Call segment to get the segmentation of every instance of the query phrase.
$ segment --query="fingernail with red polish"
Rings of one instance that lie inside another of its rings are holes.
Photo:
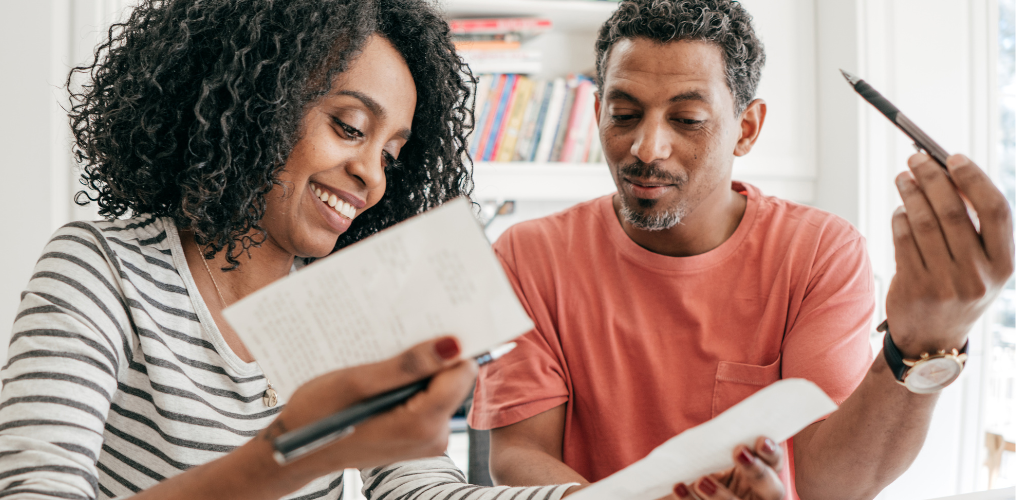
[[[745,449],[743,447],[737,457],[738,461],[743,465],[748,466],[752,465],[753,461],[753,456]]]
[[[439,340],[435,345],[435,350],[440,357],[447,360],[457,357],[460,352],[460,348],[456,339],[450,337]]]
[[[680,498],[684,498],[689,496],[688,489],[684,483],[677,483],[674,488],[674,493]]]
[[[763,451],[769,454],[772,454],[776,452],[776,444],[770,438],[766,438],[763,443]]]
[[[700,482],[699,489],[707,495],[712,496],[716,491],[716,485],[710,477],[704,476]]]

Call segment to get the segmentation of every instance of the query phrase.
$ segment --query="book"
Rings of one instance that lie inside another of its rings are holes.
[[[545,93],[549,82],[543,81],[534,81],[531,95],[528,103],[523,115],[515,149],[510,160],[511,161],[528,161],[526,154],[531,148],[530,146],[536,128],[539,112],[544,100]]]
[[[559,161],[566,162],[583,162],[588,149],[587,141],[589,130],[589,123],[592,119],[593,103],[593,85],[591,81],[585,78],[579,77],[579,83],[575,90],[575,98],[568,126]]]
[[[491,92],[491,88],[496,82],[494,75],[486,74],[479,76],[474,97],[474,120],[473,129],[469,141],[469,145],[468,152],[471,157],[475,157],[476,148],[478,144],[482,126],[485,123],[486,113],[489,107],[489,102],[486,97]]]
[[[488,18],[484,19],[453,19],[449,21],[451,35],[488,33],[492,34],[507,33],[517,33],[530,35],[545,32],[552,28],[552,20],[537,18]]]
[[[495,161],[500,151],[501,146],[508,133],[510,116],[519,96],[520,85],[526,77],[522,75],[515,75],[515,79],[513,83],[512,90],[498,124],[498,129],[491,153],[488,161]]]
[[[505,84],[508,75],[496,75],[492,89],[488,94],[485,106],[483,126],[479,129],[479,134],[477,138],[477,146],[472,156],[477,162],[481,159],[485,149],[495,117],[497,104],[499,100]]]
[[[554,80],[552,89],[545,118],[539,126],[541,129],[538,144],[535,152],[532,161],[537,162],[548,162],[553,148],[553,144],[555,140],[555,136],[562,113],[567,92],[567,86],[564,78],[559,77]]]
[[[493,73],[520,74],[530,74],[540,72],[542,67],[541,53],[536,50],[517,50],[511,51],[489,50],[469,50],[457,52],[474,74]]]
[[[473,41],[455,40],[453,43],[457,52],[466,51],[509,51],[521,49],[521,41],[485,40],[477,40]]]
[[[518,137],[522,124],[524,114],[529,105],[533,88],[533,80],[523,76],[518,79],[514,96],[507,116],[504,134],[499,145],[495,147],[494,161],[499,162],[511,161],[514,154]]]
[[[534,326],[523,309],[471,211],[471,204],[464,198],[458,198],[343,249],[257,291],[222,311],[224,316],[280,393],[287,396],[311,379],[331,371],[390,358],[423,341],[454,333],[460,343],[463,360],[479,355],[530,330]]]
[[[561,116],[558,125],[549,159],[548,161],[555,162],[561,161],[561,154],[567,134],[568,127],[575,101],[577,88],[579,83],[578,77],[572,76],[567,83],[567,90]]]
[[[492,156],[495,143],[501,130],[501,122],[503,118],[505,110],[511,97],[517,77],[517,75],[511,74],[504,75],[505,79],[498,100],[496,111],[493,116],[491,127],[488,133],[487,140],[482,150],[481,161],[489,162]]]

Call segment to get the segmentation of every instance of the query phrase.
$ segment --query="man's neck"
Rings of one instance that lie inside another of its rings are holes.
[[[747,204],[746,196],[732,190],[727,182],[728,189],[720,189],[704,200],[693,212],[686,215],[681,223],[665,230],[651,231],[636,228],[620,216],[620,200],[616,194],[613,198],[613,207],[624,232],[638,245],[652,252],[673,257],[685,257],[703,254],[718,247],[734,234],[745,212]]]

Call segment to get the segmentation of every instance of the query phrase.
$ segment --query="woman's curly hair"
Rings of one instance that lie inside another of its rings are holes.
[[[401,53],[414,79],[418,96],[410,139],[402,149],[397,166],[388,171],[386,194],[376,206],[356,218],[350,229],[337,240],[338,249],[471,190],[471,162],[466,151],[466,138],[474,120],[469,98],[473,77],[452,46],[448,25],[425,0],[143,0],[124,23],[113,24],[90,65],[74,68],[68,78],[68,88],[78,73],[90,80],[71,96],[70,121],[83,183],[91,190],[77,193],[78,203],[98,202],[100,215],[113,219],[130,213],[170,217],[179,228],[191,230],[209,258],[224,248],[232,268],[240,252],[263,241],[265,234],[259,223],[265,214],[266,198],[299,137],[301,119],[309,105],[328,92],[335,77],[344,71],[373,33],[384,37]]]
[[[726,83],[733,95],[736,115],[742,113],[754,97],[765,61],[764,46],[756,35],[752,23],[752,17],[739,2],[732,0],[624,0],[600,29],[596,43],[596,71],[598,87],[602,89],[610,49],[618,40],[642,37],[662,43],[683,40],[696,40],[714,43],[721,49],[725,64]]]

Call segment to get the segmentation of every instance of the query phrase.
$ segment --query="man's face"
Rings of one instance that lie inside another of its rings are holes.
[[[695,41],[660,43],[643,38],[621,40],[612,47],[604,73],[601,100],[597,100],[597,117],[604,154],[619,192],[621,217],[637,229],[662,230],[672,227],[694,212],[705,201],[719,198],[719,194],[730,189],[730,174],[734,155],[748,152],[738,148],[742,134],[740,117],[736,116],[733,96],[725,81],[725,66],[719,47],[710,43]]]

